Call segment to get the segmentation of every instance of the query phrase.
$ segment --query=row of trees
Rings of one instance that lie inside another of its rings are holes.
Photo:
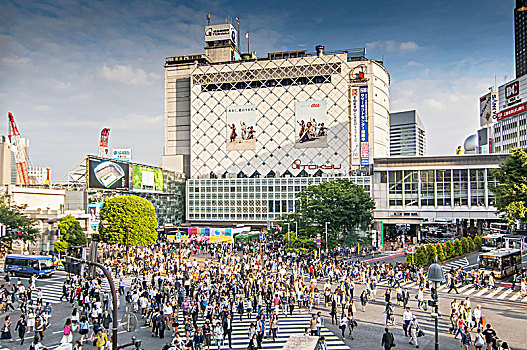
[[[286,232],[284,239],[290,238],[285,228],[297,233],[291,241],[291,246],[299,248],[311,248],[313,242],[313,250],[316,247],[312,240],[318,232],[322,234],[322,246],[325,247],[325,231],[327,225],[328,231],[328,248],[332,248],[341,243],[353,244],[358,242],[360,238],[357,232],[363,230],[367,230],[373,222],[373,216],[372,212],[375,207],[375,203],[367,192],[360,186],[347,179],[340,179],[330,182],[324,182],[318,185],[313,185],[300,192],[295,212],[281,217],[279,224],[282,232]]]
[[[446,241],[445,243],[429,244],[425,246],[421,246],[416,249],[414,256],[414,262],[417,264],[426,266],[435,262],[437,257],[437,261],[441,261],[453,258],[474,251],[479,251],[481,248],[481,237],[475,236],[474,238],[468,237],[464,237],[460,239],[456,239],[453,241]],[[412,254],[407,254],[406,259],[407,263],[412,263]]]

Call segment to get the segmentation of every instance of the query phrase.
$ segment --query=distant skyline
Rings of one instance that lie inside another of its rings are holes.
[[[313,51],[316,45],[323,44],[327,50],[366,47],[369,59],[382,59],[391,77],[390,112],[416,109],[427,131],[428,155],[454,154],[455,148],[479,127],[479,98],[497,81],[498,86],[514,78],[514,0],[462,1],[377,1],[373,3],[360,1],[325,1],[323,6],[313,1],[198,1],[187,2],[162,0],[142,1],[3,1],[0,10],[0,117],[5,118],[0,133],[7,135],[7,111],[13,113],[23,137],[30,139],[30,159],[33,166],[51,166],[53,179],[57,180],[73,167],[87,154],[96,154],[101,128],[110,127],[110,148],[132,148],[134,161],[155,165],[161,164],[164,133],[164,59],[169,56],[204,53],[204,28],[207,13],[211,13],[211,24],[223,23],[226,18],[240,18],[242,51],[247,48],[245,32],[250,31],[251,49],[261,58],[271,51],[302,49]]]

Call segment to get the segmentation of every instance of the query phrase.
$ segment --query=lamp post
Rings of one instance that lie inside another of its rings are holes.
[[[126,262],[127,268],[129,265],[129,225],[125,223],[111,223],[106,220],[103,220],[102,223],[103,227],[106,228],[111,225],[122,225],[126,227]]]
[[[432,306],[434,307],[434,311],[431,315],[435,320],[435,345],[434,349],[439,350],[438,327],[439,310],[438,299],[438,294],[437,289],[440,282],[444,281],[445,277],[444,278],[444,273],[440,265],[435,263],[429,267],[428,274],[428,279],[434,283],[434,289],[432,294],[433,300]]]
[[[331,222],[325,222],[325,228],[326,244],[326,253],[328,253],[328,224]]]

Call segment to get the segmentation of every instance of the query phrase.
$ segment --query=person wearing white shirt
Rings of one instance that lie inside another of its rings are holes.
[[[405,311],[403,313],[403,327],[405,334],[406,337],[408,337],[409,325],[413,317],[409,307],[407,307]]]

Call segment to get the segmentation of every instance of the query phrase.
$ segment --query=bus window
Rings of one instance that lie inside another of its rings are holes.
[[[6,258],[5,264],[7,265],[20,266],[28,266],[28,260],[11,258]]]
[[[51,260],[40,260],[40,269],[38,270],[46,270],[51,269],[53,268],[53,264]]]
[[[487,257],[482,257],[480,261],[480,267],[485,269],[494,270],[500,270],[500,259],[493,258]]]

